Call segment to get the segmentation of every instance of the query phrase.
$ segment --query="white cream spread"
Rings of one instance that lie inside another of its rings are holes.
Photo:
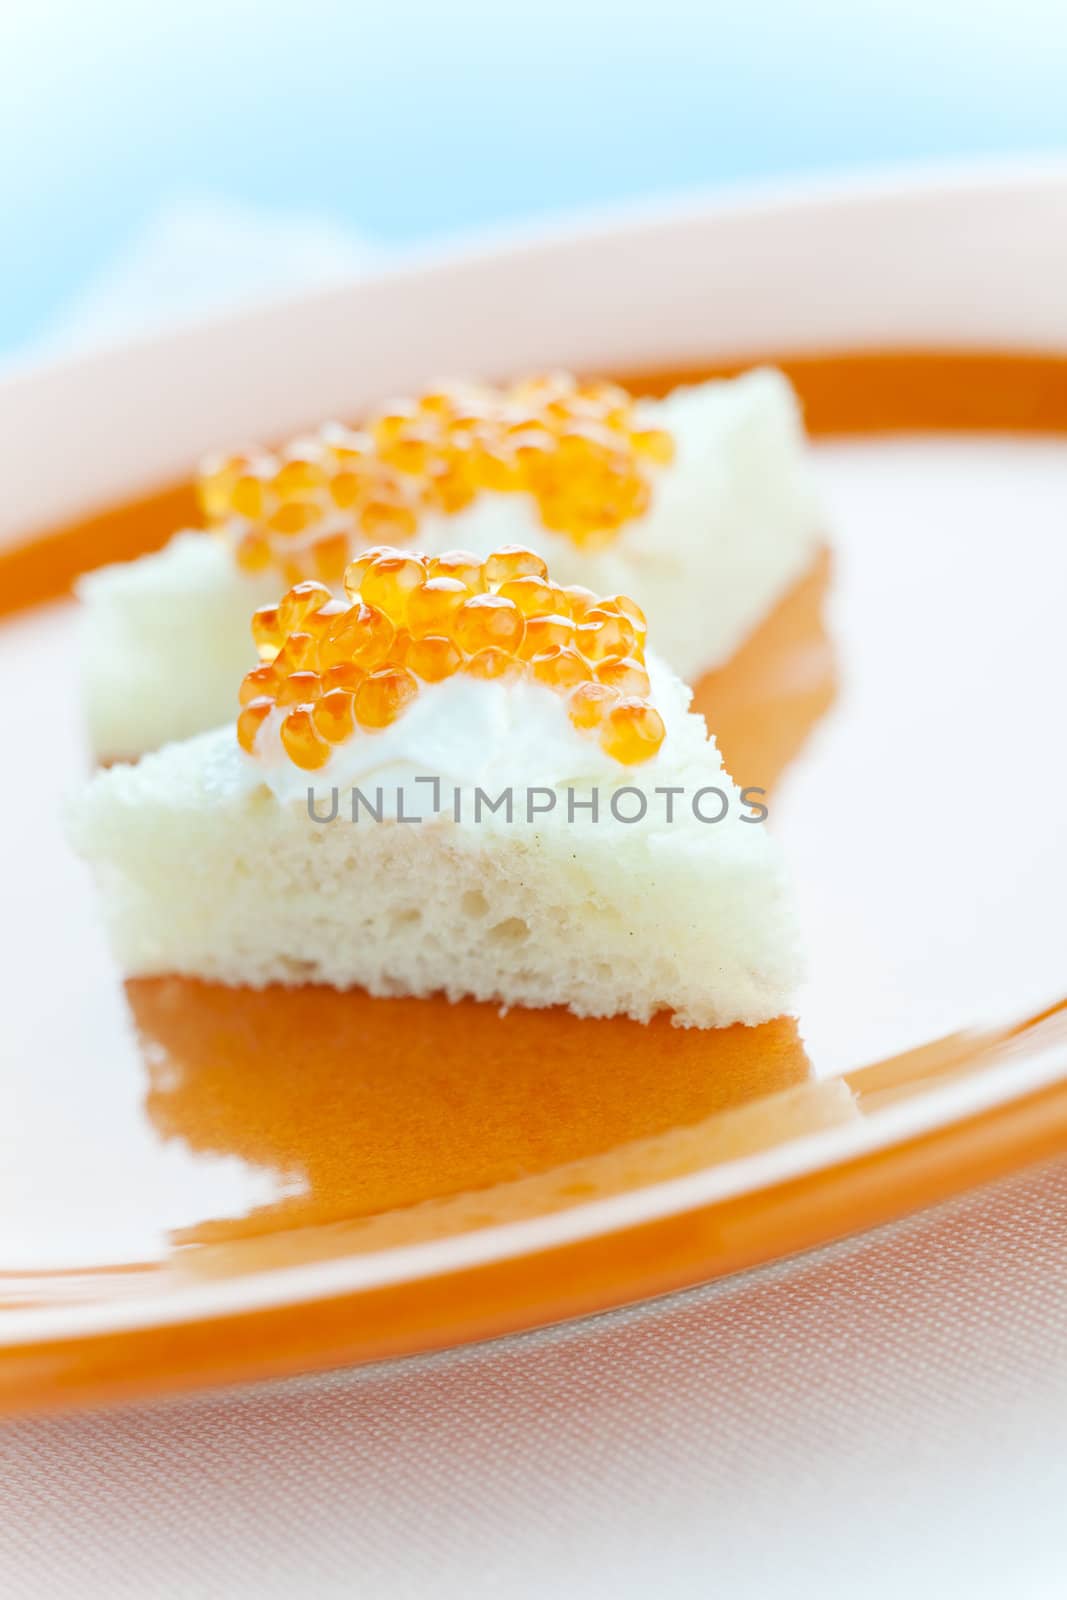
[[[374,732],[359,729],[333,751],[325,767],[310,773],[293,764],[281,744],[280,725],[287,711],[276,708],[259,729],[255,756],[243,756],[244,763],[282,801],[305,800],[309,787],[322,794],[333,788],[403,787],[407,808],[425,815],[431,785],[414,783],[416,776],[437,777],[444,786],[497,791],[505,787],[653,784],[657,776],[707,757],[707,735],[703,720],[687,715],[691,691],[660,662],[650,656],[651,701],[663,717],[667,735],[655,759],[638,766],[625,766],[603,751],[595,737],[576,730],[568,716],[565,699],[554,690],[528,679],[479,681],[461,673],[440,683],[421,685],[418,696],[390,727]]]

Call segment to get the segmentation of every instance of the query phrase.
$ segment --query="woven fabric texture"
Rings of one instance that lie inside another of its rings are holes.
[[[1067,1591],[1067,1161],[1035,1170],[872,1234],[701,1290],[574,1325],[424,1359],[127,1409],[12,1422],[3,1430],[0,1472],[0,1591],[10,1600],[224,1596],[613,1596],[1057,1596]]]

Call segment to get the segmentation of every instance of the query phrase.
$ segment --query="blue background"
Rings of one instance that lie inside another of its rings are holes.
[[[921,159],[1067,149],[1067,7],[1062,0],[993,0],[989,3],[742,0],[732,6],[676,0],[608,4],[605,0],[402,2],[170,0],[0,0],[0,352],[33,340],[169,199],[207,195],[290,211],[326,214],[378,240],[402,243],[476,226],[748,177],[845,170]]]

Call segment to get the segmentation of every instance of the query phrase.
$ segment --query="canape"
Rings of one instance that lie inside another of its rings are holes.
[[[756,1024],[787,1011],[799,971],[796,932],[779,855],[763,824],[763,802],[733,784],[682,680],[645,648],[646,618],[632,599],[558,583],[532,549],[508,545],[484,559],[458,550],[427,557],[389,546],[369,551],[346,568],[343,599],[308,579],[252,618],[261,664],[244,676],[236,722],[93,777],[71,814],[72,839],[96,872],[114,948],[127,975],[180,974],[251,986],[311,982],[386,994],[469,996],[506,1005],[565,1006],[582,1016],[671,1014],[682,1025]]]

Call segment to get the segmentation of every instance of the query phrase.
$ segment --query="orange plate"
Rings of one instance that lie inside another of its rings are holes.
[[[834,545],[729,666],[702,684],[699,697],[739,782],[764,785],[798,880],[812,972],[799,1020],[709,1033],[436,1002],[382,1001],[309,989],[251,994],[174,980],[120,984],[98,937],[88,883],[60,839],[58,798],[83,773],[70,605],[12,614],[0,633],[8,701],[2,866],[8,931],[3,1035],[16,1108],[5,1119],[0,1272],[0,1399],[9,1410],[94,1400],[397,1355],[545,1323],[695,1283],[871,1224],[1063,1148],[1067,1139],[1067,1053],[1061,929],[1067,846],[1060,818],[1067,469],[1067,365],[1055,359],[937,355],[792,362],[815,431],[862,435],[820,445]],[[181,490],[0,558],[0,591],[15,612],[109,548],[144,548],[170,524]],[[872,436],[914,422],[924,436]]]

